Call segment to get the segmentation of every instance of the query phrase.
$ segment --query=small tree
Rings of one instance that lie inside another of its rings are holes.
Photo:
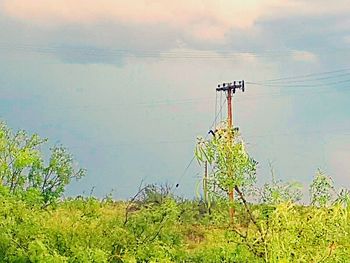
[[[301,200],[302,196],[301,190],[303,186],[297,182],[284,182],[280,180],[276,180],[274,170],[271,163],[269,163],[271,175],[272,179],[270,183],[265,183],[259,192],[260,192],[260,199],[262,203],[269,204],[278,204],[286,202],[296,202]]]
[[[242,199],[242,189],[251,186],[256,180],[256,168],[257,162],[249,156],[245,149],[245,146],[243,141],[236,130],[232,129],[228,129],[226,123],[222,123],[222,128],[217,129],[212,138],[209,140],[199,137],[196,149],[195,150],[195,155],[200,164],[206,162],[213,168],[209,176],[208,189],[210,195],[217,194],[218,192],[227,193],[227,195],[233,188]]]
[[[310,186],[310,192],[311,204],[314,205],[322,207],[329,205],[332,199],[332,192],[336,193],[335,192],[334,184],[332,178],[328,176],[322,171],[319,168]]]
[[[51,149],[51,154],[47,165],[45,162],[40,148],[48,139],[41,139],[37,134],[29,135],[24,130],[14,133],[9,129],[5,123],[1,122],[0,125],[0,183],[4,186],[8,187],[11,193],[16,193],[22,191],[34,190],[41,194],[45,203],[47,204],[60,197],[63,193],[66,185],[68,185],[73,178],[79,179],[85,175],[85,169],[76,169],[74,163],[72,155],[62,146],[56,146]]]

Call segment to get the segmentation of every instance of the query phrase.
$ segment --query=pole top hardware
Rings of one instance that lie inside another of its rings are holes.
[[[245,90],[245,85],[244,80],[240,80],[242,81],[235,81],[227,83],[219,84],[217,88],[216,87],[216,91],[225,91],[232,90],[234,94],[236,90],[236,89],[240,89],[243,93]]]

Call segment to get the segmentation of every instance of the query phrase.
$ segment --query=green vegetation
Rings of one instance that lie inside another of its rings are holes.
[[[94,198],[79,198],[66,200],[55,206],[42,208],[33,194],[16,196],[10,193],[8,187],[1,187],[0,192],[1,203],[0,212],[0,257],[2,262],[348,262],[350,255],[349,235],[350,231],[350,213],[347,203],[337,202],[327,207],[303,206],[290,203],[249,205],[256,222],[252,222],[243,205],[236,204],[236,221],[233,227],[229,222],[227,202],[212,203],[210,215],[201,201],[187,201],[174,198],[169,195],[164,195],[154,186],[142,190],[142,197],[136,199],[132,202],[115,202],[108,199],[100,201]]]
[[[65,186],[70,183],[73,178],[78,179],[85,175],[84,169],[75,169],[72,156],[67,152],[65,148],[58,146],[51,148],[51,153],[47,164],[46,165],[40,148],[47,140],[42,138],[35,134],[30,136],[23,130],[14,133],[7,127],[5,123],[0,123],[0,179],[1,185],[6,186],[9,192],[13,194],[27,193],[40,194],[43,204],[47,205],[57,200],[63,194]]]
[[[259,188],[255,186],[255,173],[256,163],[245,151],[243,141],[232,131],[223,131],[210,141],[199,139],[196,155],[200,163],[207,161],[213,168],[208,180],[207,198],[195,200],[184,200],[173,195],[171,187],[166,186],[148,185],[141,188],[130,201],[113,201],[110,197],[100,200],[93,197],[86,198],[82,197],[62,199],[64,188],[72,179],[84,176],[84,170],[75,168],[72,156],[63,147],[54,147],[46,164],[39,146],[45,142],[36,135],[28,136],[24,131],[13,134],[3,123],[0,128],[0,183],[0,262],[348,262],[350,258],[350,194],[346,189],[336,190],[330,177],[318,170],[310,186],[310,205],[301,205],[298,201],[301,197],[300,184],[277,181],[271,167],[272,181]],[[234,187],[237,197],[234,203],[227,201],[227,192]],[[234,222],[230,222],[229,207],[234,207],[235,212]],[[232,133],[228,137],[234,140],[229,144],[223,139],[227,133]],[[235,177],[228,176],[231,170]]]

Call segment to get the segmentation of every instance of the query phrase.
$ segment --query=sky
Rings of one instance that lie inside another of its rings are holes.
[[[273,165],[277,178],[286,181],[297,181],[309,184],[319,167],[331,176],[339,187],[349,187],[350,155],[350,108],[348,102],[350,98],[350,1],[303,0],[242,0],[181,0],[175,1],[137,0],[0,0],[0,118],[15,130],[23,129],[49,139],[50,145],[61,144],[67,147],[81,166],[87,169],[87,176],[78,182],[73,182],[68,188],[67,195],[89,194],[93,187],[95,195],[101,197],[110,194],[119,199],[128,198],[136,192],[141,182],[179,184],[175,194],[193,198],[204,169],[194,162],[186,169],[192,158],[197,135],[206,135],[214,119],[216,100],[220,105],[220,95],[214,91],[219,83],[246,80],[246,92],[234,95],[234,125],[239,126],[249,152],[259,163],[257,177],[260,184],[270,180],[269,163]],[[279,81],[269,80],[287,78]]]

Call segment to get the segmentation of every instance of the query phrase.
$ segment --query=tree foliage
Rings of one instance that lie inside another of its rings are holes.
[[[336,190],[331,177],[318,170],[310,186],[310,205],[303,205],[297,202],[301,197],[299,185],[283,182],[276,179],[271,167],[272,180],[257,191],[252,192],[258,202],[248,202],[244,194],[247,187],[254,186],[256,163],[246,152],[243,142],[234,131],[219,130],[211,140],[199,139],[196,155],[200,163],[207,161],[214,168],[210,178],[212,193],[225,192],[233,187],[241,201],[234,204],[237,214],[234,226],[230,223],[228,209],[231,205],[225,198],[216,198],[209,214],[202,200],[191,200],[175,197],[169,185],[145,185],[128,201],[115,202],[110,198],[100,200],[93,197],[85,198],[81,197],[64,199],[55,206],[42,206],[56,200],[63,192],[66,185],[74,178],[79,178],[84,175],[84,170],[76,168],[72,157],[63,147],[52,147],[49,158],[45,161],[41,147],[47,141],[36,135],[29,135],[23,131],[13,133],[3,122],[0,126],[0,262],[176,262],[348,262],[350,258],[349,236],[350,232],[350,195],[347,189]]]
[[[301,200],[302,196],[301,190],[302,186],[299,182],[284,182],[281,180],[277,180],[271,162],[270,164],[270,170],[272,179],[270,183],[266,183],[258,190],[259,196],[261,202],[267,204],[278,204],[288,202],[294,203]]]
[[[332,200],[332,195],[335,191],[334,188],[334,184],[332,178],[328,176],[322,171],[319,169],[314,177],[312,182],[310,186],[310,192],[311,204],[314,205],[324,207],[330,204]]]
[[[249,156],[245,148],[245,145],[242,139],[236,130],[225,128],[218,128],[213,137],[209,141],[199,136],[195,152],[195,156],[200,163],[208,162],[213,167],[209,177],[209,183],[211,192],[213,193],[219,190],[227,193],[230,189],[236,188],[248,187],[254,184],[256,179],[255,175],[257,162]],[[221,127],[227,127],[224,122]]]
[[[86,174],[84,169],[77,169],[72,156],[63,146],[55,146],[50,149],[50,154],[48,162],[45,161],[41,147],[48,141],[41,138],[36,134],[30,135],[22,130],[14,133],[3,121],[0,125],[0,181],[2,185],[8,187],[11,193],[16,193],[32,191],[37,192],[42,196],[44,203],[48,204],[60,197],[63,193],[66,185],[68,185],[72,179],[79,179]]]

